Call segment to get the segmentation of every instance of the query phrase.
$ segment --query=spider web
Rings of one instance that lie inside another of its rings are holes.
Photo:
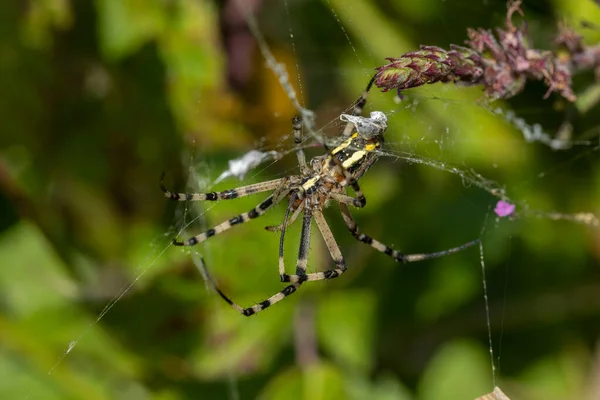
[[[427,265],[383,266],[383,277],[393,277],[395,267],[405,280],[429,279],[431,286],[448,277],[448,270],[477,269],[483,291],[478,300],[485,311],[476,315],[486,330],[479,344],[487,342],[493,365],[487,367],[490,393],[502,378],[500,359],[508,354],[516,334],[503,333],[505,323],[524,317],[511,308],[512,289],[517,272],[510,264],[522,255],[513,253],[513,246],[528,249],[544,263],[543,250],[563,230],[582,237],[598,238],[598,221],[594,214],[592,194],[588,202],[570,203],[562,198],[548,205],[554,182],[575,179],[591,187],[598,174],[598,130],[581,139],[564,141],[554,124],[543,124],[545,118],[552,109],[540,99],[540,104],[483,104],[480,89],[438,84],[403,92],[402,97],[372,89],[366,111],[378,110],[387,113],[389,128],[379,164],[360,181],[370,203],[359,222],[366,232],[379,229],[378,239],[404,249],[406,253],[439,251],[479,237],[482,241],[478,254],[472,249],[453,260],[444,258],[434,265],[432,273],[423,272]],[[344,128],[338,117],[351,109],[348,100],[358,96],[383,58],[399,55],[415,47],[404,39],[396,40],[384,31],[376,42],[364,33],[358,14],[368,19],[371,9],[361,2],[345,5],[335,1],[325,1],[323,8],[329,12],[326,23],[335,25],[346,48],[335,50],[341,60],[324,72],[337,75],[340,105],[326,102],[331,98],[305,101],[323,79],[320,64],[311,65],[325,49],[305,48],[303,37],[312,26],[301,17],[302,2],[285,1],[278,5],[269,3],[258,17],[246,12],[242,1],[237,2],[257,42],[266,68],[271,70],[294,110],[304,118],[307,136],[303,145],[312,156],[322,152],[321,144]],[[323,300],[327,307],[349,312],[341,305],[344,301],[373,304],[363,310],[362,317],[376,311],[374,299],[366,291],[348,290],[352,294],[344,298],[344,282],[317,288],[303,288],[308,296],[288,299],[292,305],[269,309],[263,319],[243,320],[211,295],[207,300],[216,311],[207,324],[210,338],[228,334],[236,338],[220,348],[222,353],[197,355],[227,358],[227,347],[244,346],[244,336],[267,337],[279,319],[287,322],[297,331],[308,330],[302,343],[297,338],[294,346],[299,365],[310,365],[316,352],[315,345],[315,302]],[[229,164],[212,165],[192,143],[190,154],[182,155],[183,163],[189,166],[189,191],[210,190],[221,175],[224,182],[217,187],[233,187],[295,172],[291,126],[273,141],[267,138],[245,152],[259,151],[244,163],[242,151],[226,161],[240,160],[237,170]],[[86,330],[77,335],[48,374],[52,373],[109,311],[143,279],[157,261],[176,250],[164,243],[175,235],[195,234],[224,218],[246,210],[258,202],[255,197],[229,203],[182,205],[177,208],[172,229],[154,243],[147,262],[140,266],[134,281],[124,286]],[[234,271],[248,258],[263,260],[256,252],[234,256],[228,246],[210,242],[185,254],[203,255],[218,281],[226,280],[228,292],[240,303],[249,305],[276,291],[277,281],[252,292],[247,288],[264,281],[273,281],[274,263],[243,277]],[[438,328],[447,328],[445,317],[469,301],[438,286],[412,304],[424,321],[440,321]],[[250,371],[260,370],[260,365],[242,365],[245,360],[233,357],[213,372],[208,365],[216,359],[196,360],[201,377],[229,377],[229,397],[240,398],[239,378],[245,367]],[[477,363],[480,348],[438,340],[437,362],[447,356],[453,362]],[[384,215],[367,209],[389,209],[405,218],[406,230],[397,238],[378,220]],[[365,256],[365,251],[349,251],[347,263],[359,271],[347,279],[354,283],[359,273],[365,274],[366,256],[371,262],[381,255]],[[318,237],[311,240],[311,265],[328,265],[327,256]],[[299,232],[290,228],[286,249],[286,265],[294,265]],[[517,206],[514,214],[504,220],[492,212],[499,199]],[[255,227],[244,228],[248,232],[281,222],[281,215],[274,211]],[[347,351],[328,342],[321,344],[333,357],[346,362]],[[425,386],[442,382],[448,371],[430,366],[433,380],[420,382]],[[423,225],[409,215],[414,212],[417,216],[434,213],[440,225]],[[424,241],[412,241],[422,247],[409,248],[411,230],[422,238],[429,238],[436,247],[422,248]],[[454,241],[436,241],[436,231],[446,231],[458,225]],[[283,65],[273,51],[275,46],[285,55],[300,62]],[[258,251],[277,255],[275,236]],[[548,227],[546,242],[535,240],[538,223]],[[388,382],[404,394],[405,384],[379,376],[374,381]],[[265,22],[275,15],[282,19],[283,32]],[[277,113],[272,116],[275,126],[284,126],[289,116]],[[448,311],[431,305],[443,300],[456,303]],[[339,238],[346,233],[339,229],[336,235],[343,251],[354,245]],[[417,208],[423,198],[438,198],[422,210]],[[275,352],[260,360],[262,366],[275,362]],[[385,358],[377,364],[379,370],[395,365]],[[273,340],[273,348],[284,349],[286,340]],[[367,274],[378,275],[379,258]],[[532,156],[547,160],[534,165],[527,162]],[[361,361],[351,360],[360,368],[374,367]],[[340,301],[325,299],[330,289]],[[290,320],[283,315],[293,309],[297,310]],[[511,372],[519,369],[503,358]],[[542,301],[551,301],[552,293],[545,293]],[[459,280],[456,284],[474,290],[470,285]],[[564,259],[571,260],[578,257],[568,252]],[[264,237],[251,243],[261,247]],[[394,308],[407,299],[401,295]],[[241,283],[231,282],[234,276],[240,276]],[[433,332],[423,331],[423,341]],[[279,390],[272,383],[269,394]],[[559,220],[577,223],[564,226]],[[472,336],[481,339],[482,331]]]
[[[593,212],[585,211],[571,213],[538,207],[519,193],[529,186],[537,185],[544,186],[553,175],[563,175],[571,165],[588,162],[598,155],[597,132],[581,140],[572,140],[563,130],[571,124],[566,119],[558,129],[534,121],[536,116],[546,112],[543,106],[517,107],[517,113],[508,106],[487,105],[482,102],[480,89],[437,85],[403,93],[402,99],[370,93],[368,109],[384,111],[388,116],[393,132],[387,134],[387,148],[379,154],[398,169],[418,168],[433,176],[439,173],[455,175],[454,178],[432,178],[453,181],[453,185],[467,198],[480,196],[471,189],[486,194],[488,207],[480,210],[480,260],[487,335],[491,360],[491,384],[489,391],[498,384],[497,373],[500,361],[505,310],[500,313],[496,306],[491,317],[484,247],[489,242],[510,248],[511,236],[505,236],[506,225],[492,210],[499,199],[516,206],[516,213],[509,218],[513,221],[530,221],[536,219],[552,221],[565,220],[597,228],[598,221]],[[297,64],[285,67],[277,61],[252,15],[246,15],[247,22],[258,43],[267,68],[272,70],[298,114],[304,116],[309,136],[306,147],[327,141],[326,131],[339,132],[342,126],[336,117],[350,108],[338,108],[312,113],[297,99],[304,96],[309,84],[302,84],[312,72],[310,65],[304,70]],[[349,96],[360,92],[372,73],[372,67],[377,65],[373,55],[376,45],[354,30],[357,39],[353,39],[350,32],[356,24],[349,16],[348,10],[358,6],[327,3],[333,21],[337,24],[347,43],[342,65],[351,67],[336,70]],[[513,163],[527,165],[523,160],[530,155],[525,147],[538,142],[547,147],[536,147],[536,151],[571,150],[559,166],[551,165],[548,169],[524,171],[522,179],[511,180],[511,186],[507,187],[493,170],[507,168]],[[285,2],[277,11],[271,8],[270,13],[286,13],[289,30],[288,45],[296,59],[300,58],[302,22],[293,21],[290,2]],[[507,303],[509,266],[504,267],[505,276],[494,286],[503,288],[493,303]],[[499,132],[485,132],[488,120],[502,120]],[[296,72],[300,96],[290,83],[290,71]],[[507,159],[499,150],[505,146],[519,161]],[[281,156],[292,152],[292,147],[275,147]],[[390,176],[378,177],[371,172],[365,180],[370,178],[380,183]],[[323,123],[318,117],[323,114],[334,115],[333,119]],[[297,344],[297,354],[308,350]],[[284,135],[279,145],[289,139],[289,135]],[[286,263],[293,265],[294,260],[291,256]],[[522,115],[534,118],[531,123]],[[248,170],[256,165],[247,163]],[[301,326],[294,325],[296,330],[302,330]],[[485,152],[484,160],[478,152]],[[277,160],[267,167],[279,164]],[[259,169],[257,175],[265,170]],[[260,300],[255,298],[250,303]]]

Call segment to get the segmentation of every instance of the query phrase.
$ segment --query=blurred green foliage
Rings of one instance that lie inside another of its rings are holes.
[[[327,214],[350,270],[338,281],[308,284],[297,294],[249,320],[238,315],[205,286],[194,264],[197,256],[168,245],[184,226],[184,235],[195,234],[257,204],[257,196],[210,204],[173,205],[165,200],[158,187],[160,172],[167,171],[168,185],[181,191],[205,189],[227,166],[227,161],[253,148],[292,148],[290,119],[296,111],[255,48],[238,66],[228,62],[234,52],[249,48],[225,46],[227,11],[236,2],[135,0],[34,0],[0,2],[0,399],[185,399],[189,398],[338,399],[472,399],[493,389],[480,257],[476,248],[439,259],[403,266],[353,241],[334,206]],[[592,143],[557,153],[538,143],[527,143],[518,129],[480,105],[481,89],[437,84],[404,93],[405,101],[395,104],[392,93],[371,93],[369,107],[389,113],[388,150],[397,157],[384,157],[361,181],[369,206],[355,213],[362,230],[407,253],[439,251],[482,236],[498,383],[512,399],[561,399],[599,396],[598,333],[600,329],[600,237],[597,228],[556,218],[556,213],[600,212],[599,114],[597,106],[578,111],[557,97],[542,101],[545,88],[534,83],[509,103],[498,104],[552,134],[566,121],[572,124],[575,138],[583,137]],[[278,61],[284,62],[300,94],[329,134],[336,134],[334,121],[362,91],[374,67],[421,44],[444,46],[464,41],[467,27],[492,27],[504,22],[504,2],[374,1],[261,1],[257,22]],[[282,221],[283,207],[197,247],[220,286],[240,304],[250,305],[280,290],[276,269],[278,236],[261,229]],[[590,0],[569,1],[525,1],[525,15],[537,46],[549,47],[558,21],[566,20],[592,43],[600,42],[600,29],[583,21],[600,21],[600,10]],[[238,181],[231,179],[214,187],[218,190],[287,175],[296,171],[292,154]],[[495,179],[517,205],[517,219],[497,220],[491,212],[497,198],[476,184]],[[311,241],[310,269],[325,268],[331,262],[317,233]],[[300,232],[297,226],[287,233],[286,263],[293,266]],[[234,67],[247,67],[250,73],[243,86],[233,90],[229,77]],[[573,83],[578,94],[593,84],[592,74],[581,74]]]

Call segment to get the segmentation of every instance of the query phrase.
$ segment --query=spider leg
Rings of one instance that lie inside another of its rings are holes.
[[[365,90],[359,98],[355,103],[353,107],[352,114],[354,116],[360,116],[362,113],[367,101],[367,97],[370,90],[375,80],[375,75],[370,80]],[[353,130],[353,124],[348,121],[342,135],[347,137],[351,135]]]
[[[337,268],[319,272],[306,274],[306,265],[302,271],[297,271],[295,275],[286,275],[286,281],[297,283],[301,283],[304,281],[313,281],[336,278],[343,274],[346,270],[345,260],[330,228],[322,213],[322,212],[315,210],[313,216],[333,260]]]
[[[310,235],[313,213],[311,209],[305,207],[302,225],[301,237],[297,262],[296,273],[299,277],[298,282],[301,283],[305,280],[309,249],[310,245]],[[283,235],[285,231],[282,231],[282,239],[280,245],[280,272],[282,272],[281,277],[282,282],[287,281],[285,272],[283,268]]]
[[[361,233],[352,216],[346,204],[340,202],[340,209],[345,223],[353,236],[358,240],[369,245],[378,251],[388,255],[396,261],[405,263],[441,257],[461,251],[479,243],[479,239],[468,242],[462,245],[438,252],[413,254],[405,255],[374,239],[365,234]]]
[[[357,181],[346,169],[342,167],[342,171],[347,181],[349,186],[351,186],[356,196],[355,198],[342,194],[336,194],[330,193],[331,197],[337,200],[336,197],[343,199],[340,202],[345,204],[352,205],[358,208],[362,208],[366,206],[366,198],[359,185]]]
[[[356,197],[349,196],[345,194],[333,192],[329,193],[329,197],[336,201],[344,204],[353,206],[358,208],[362,208],[366,206],[366,198],[360,188],[357,181],[350,176],[352,180],[351,185],[356,195]]]
[[[274,304],[279,302],[296,291],[306,279],[299,279],[286,287],[282,290],[267,299],[248,308],[243,308],[233,301],[218,288],[211,278],[210,283],[220,296],[237,311],[241,314],[246,316],[250,316],[264,310]],[[312,213],[309,209],[305,209],[301,234],[301,239],[298,254],[297,271],[305,271],[308,255],[310,240],[310,230],[312,218]],[[282,265],[283,253],[283,241],[285,230],[282,230],[280,245],[280,269]],[[288,277],[289,275],[282,274],[282,281],[284,281],[284,277]],[[284,219],[284,226],[286,222]]]
[[[165,197],[175,201],[212,201],[233,199],[276,189],[278,187],[284,182],[286,178],[281,178],[240,187],[219,192],[199,193],[181,193],[171,192],[166,189],[163,182],[165,174],[164,171],[161,175],[160,186]]]
[[[309,173],[309,168],[307,164],[304,150],[301,145],[303,139],[302,126],[302,118],[299,116],[295,116],[292,120],[293,129],[294,137],[294,142],[296,146],[296,154],[301,174],[305,175]]]
[[[290,211],[294,202],[297,198],[297,194],[295,193],[290,196],[288,206],[285,213],[281,231],[280,236],[279,248],[278,252],[279,256],[278,259],[278,263],[280,279],[283,283],[285,274],[284,251],[284,246],[286,229],[289,224],[288,219]],[[304,235],[306,219],[306,214],[303,222],[302,233]],[[306,203],[302,202],[298,209],[303,209]],[[308,227],[310,231],[310,224]]]
[[[306,155],[304,154],[304,150],[300,145],[302,142],[302,118],[296,115],[292,120],[292,124],[294,128],[294,142],[296,145],[296,156],[298,159],[298,165],[300,168],[300,173],[303,175],[307,175],[310,173],[310,169],[306,163]],[[266,226],[265,229],[272,232],[280,231],[294,223],[304,208],[304,204],[295,210],[288,222],[284,222],[283,224]],[[285,220],[287,220],[288,212],[286,214]],[[290,200],[290,206],[291,204],[291,198]]]
[[[263,310],[271,305],[280,301],[284,298],[295,292],[301,284],[297,283],[288,286],[268,299],[249,308],[244,308],[233,301],[218,287],[209,273],[203,258],[200,258],[201,264],[201,271],[206,280],[209,284],[220,296],[224,300],[233,308],[241,314],[245,316],[250,316]]]
[[[213,236],[214,236],[230,229],[232,226],[247,222],[264,214],[268,210],[280,202],[289,192],[289,190],[272,194],[251,210],[245,213],[243,213],[217,225],[210,229],[200,234],[190,238],[182,242],[173,239],[173,244],[177,246],[192,246],[202,242]]]
[[[281,231],[285,228],[286,228],[295,222],[295,221],[303,210],[304,208],[304,203],[302,203],[293,213],[287,222],[286,223],[284,218],[284,223],[278,225],[274,225],[266,226],[265,228],[266,230],[275,232],[276,231]]]

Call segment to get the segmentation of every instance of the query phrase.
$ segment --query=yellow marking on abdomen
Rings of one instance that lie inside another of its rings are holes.
[[[358,137],[358,133],[356,131],[351,137],[346,140],[332,151],[331,154],[335,154],[339,152],[348,147],[355,138]]]
[[[361,160],[367,153],[365,150],[360,150],[355,152],[341,164],[346,169],[350,168],[353,165],[357,162]]]
[[[365,150],[370,152],[374,150],[378,147],[378,144],[374,143],[370,143],[372,144],[368,144],[365,146]]]

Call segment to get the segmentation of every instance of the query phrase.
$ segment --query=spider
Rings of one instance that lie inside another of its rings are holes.
[[[349,210],[349,205],[360,209],[366,205],[366,199],[357,182],[378,159],[378,150],[383,143],[383,135],[387,127],[387,118],[384,113],[376,111],[371,113],[370,118],[360,117],[366,102],[366,97],[371,86],[372,80],[354,106],[351,115],[341,114],[340,119],[347,123],[334,148],[325,145],[327,153],[315,157],[307,163],[304,151],[300,145],[303,139],[302,119],[296,116],[292,121],[296,153],[300,174],[217,192],[203,193],[175,193],[167,190],[163,184],[164,172],[161,178],[161,189],[166,197],[175,201],[209,201],[228,200],[268,191],[274,192],[251,210],[234,217],[182,242],[172,239],[175,246],[193,246],[228,230],[233,227],[257,218],[287,198],[289,199],[283,223],[277,226],[267,226],[267,230],[280,231],[279,258],[279,273],[281,282],[290,283],[284,289],[267,299],[248,308],[243,308],[234,302],[220,290],[207,274],[208,281],[224,300],[242,315],[250,316],[262,311],[297,291],[304,282],[337,278],[347,270],[346,263],[332,232],[323,215],[323,210],[332,200],[338,203],[345,224],[354,238],[391,257],[396,261],[405,263],[445,256],[465,249],[479,242],[478,239],[453,248],[438,252],[417,254],[403,254],[361,232]],[[313,218],[324,240],[335,265],[333,269],[312,273],[306,273],[311,227]],[[303,213],[302,229],[295,274],[286,274],[283,258],[285,230]],[[355,197],[346,194],[349,186],[353,190]]]

